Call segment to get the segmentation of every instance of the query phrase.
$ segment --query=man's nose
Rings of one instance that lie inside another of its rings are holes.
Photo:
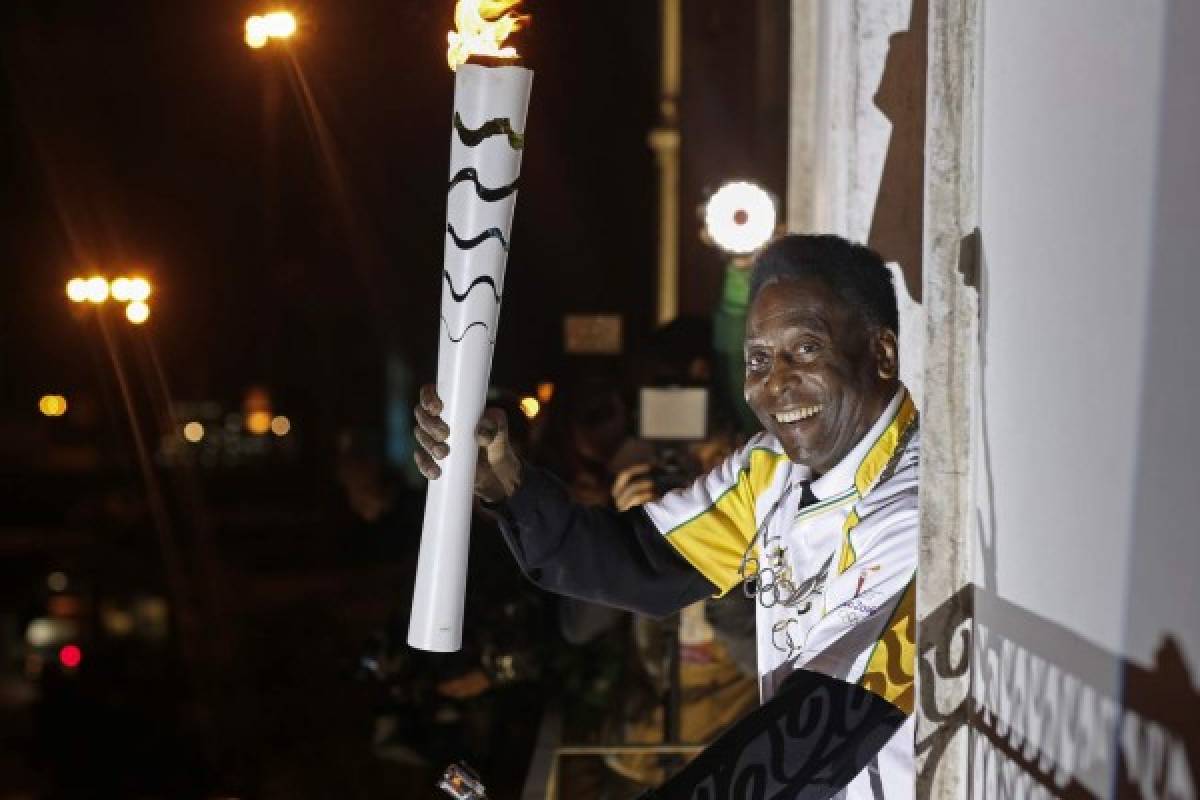
[[[779,397],[794,389],[800,380],[798,372],[783,358],[774,360],[766,382],[768,391],[772,396]]]

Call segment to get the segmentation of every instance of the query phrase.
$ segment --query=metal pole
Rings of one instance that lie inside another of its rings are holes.
[[[659,177],[659,227],[657,323],[662,324],[670,321],[678,315],[679,231],[679,155],[681,138],[678,123],[678,106],[680,90],[682,39],[682,0],[660,0],[661,37],[660,96],[659,100],[660,114],[659,125],[649,134],[649,144],[655,153]]]

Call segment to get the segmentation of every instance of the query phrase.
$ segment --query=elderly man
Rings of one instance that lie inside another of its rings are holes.
[[[898,377],[897,306],[890,274],[876,253],[833,236],[791,236],[772,243],[755,261],[745,339],[745,396],[765,429],[713,472],[662,499],[623,513],[572,505],[555,478],[516,459],[508,445],[504,415],[489,408],[477,428],[479,452],[476,492],[496,514],[506,539],[528,577],[547,589],[649,614],[663,615],[741,585],[757,599],[758,669],[763,706],[742,720],[667,784],[646,796],[665,798],[911,798],[913,794],[914,608],[918,482],[918,414]],[[425,387],[417,413],[418,465],[428,479],[437,479],[448,433],[434,389]]]

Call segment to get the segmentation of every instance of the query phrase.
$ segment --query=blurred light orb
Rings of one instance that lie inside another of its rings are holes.
[[[59,659],[61,664],[68,669],[73,669],[78,667],[82,661],[82,650],[76,645],[72,644],[68,644],[59,649]]]
[[[47,587],[54,592],[63,592],[68,588],[69,584],[68,576],[63,571],[54,571],[47,576]]]
[[[148,281],[142,277],[135,277],[128,280],[128,302],[140,302],[144,303],[149,297],[151,293],[151,287]]]
[[[709,236],[718,247],[731,254],[745,255],[756,251],[768,242],[776,227],[776,210],[774,201],[769,193],[761,187],[745,181],[736,181],[725,184],[711,196],[704,210],[705,226]]]
[[[521,398],[519,404],[520,410],[524,413],[527,418],[532,419],[537,416],[541,409],[541,405],[536,397],[526,396]]]
[[[270,411],[260,410],[256,410],[247,414],[245,418],[245,425],[247,430],[251,433],[257,435],[264,435],[271,429],[272,417]]]
[[[295,34],[297,29],[297,22],[295,16],[289,11],[277,11],[269,13],[262,17],[268,37],[273,38],[288,38]]]
[[[245,41],[247,45],[253,49],[258,49],[264,47],[268,39],[268,35],[264,19],[259,16],[251,16],[246,20],[245,27]]]
[[[259,49],[265,46],[270,39],[287,39],[295,34],[298,27],[296,18],[291,12],[283,11],[277,11],[262,15],[251,16],[247,19],[245,25],[245,41],[248,46],[254,49]]]
[[[149,305],[141,301],[133,301],[126,306],[125,313],[128,320],[135,325],[140,325],[146,322],[150,313]]]
[[[43,395],[39,400],[38,406],[41,413],[48,417],[58,417],[62,416],[66,413],[68,406],[66,398],[64,396],[56,394]]]
[[[109,283],[103,276],[92,276],[86,282],[86,289],[85,296],[88,301],[97,304],[105,303],[109,296]]]
[[[536,392],[537,399],[544,405],[550,403],[554,395],[556,387],[552,381],[543,381],[538,384]]]
[[[186,441],[193,443],[198,443],[204,438],[205,432],[204,426],[198,421],[190,421],[183,426],[183,435]]]
[[[270,427],[271,432],[277,436],[282,437],[287,435],[291,429],[291,423],[288,417],[281,415],[275,417],[271,420]]]
[[[88,299],[88,288],[87,281],[77,277],[72,279],[67,283],[66,290],[67,295],[72,302],[81,303]]]
[[[120,302],[129,302],[131,299],[130,295],[131,283],[129,278],[123,276],[115,279],[111,282],[110,287],[111,294],[114,299]]]

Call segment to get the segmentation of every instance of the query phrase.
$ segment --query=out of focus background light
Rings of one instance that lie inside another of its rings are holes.
[[[521,397],[519,404],[520,408],[527,418],[532,419],[537,416],[541,409],[541,405],[536,397],[530,396]]]
[[[272,416],[269,411],[261,410],[255,410],[248,413],[245,418],[245,425],[247,430],[251,433],[257,435],[264,435],[271,430]]]
[[[64,396],[56,394],[49,394],[41,397],[38,404],[39,409],[42,414],[48,417],[60,417],[66,413],[68,406],[67,400]]]
[[[150,311],[149,306],[145,303],[141,301],[135,301],[129,303],[126,307],[125,312],[127,319],[134,324],[140,325],[147,321]]]
[[[87,279],[85,296],[88,301],[97,304],[103,303],[109,298],[109,285],[107,280],[101,276],[94,276]]]
[[[542,405],[550,404],[555,392],[555,384],[550,381],[544,381],[538,384],[536,392],[537,398]]]
[[[285,11],[277,11],[262,15],[249,16],[245,23],[245,41],[248,46],[254,49],[259,49],[265,46],[270,39],[287,39],[294,35],[297,29],[297,22],[295,17],[292,13]]]
[[[71,301],[77,303],[85,302],[88,298],[88,288],[87,281],[77,277],[72,279],[67,283],[66,290],[68,296]]]
[[[69,584],[68,576],[63,571],[54,571],[47,576],[47,585],[50,590],[56,592],[63,592],[68,588]]]
[[[270,427],[271,432],[280,437],[285,436],[291,431],[291,423],[288,417],[280,415],[275,417],[271,420]]]
[[[114,299],[120,302],[129,302],[131,298],[130,295],[131,281],[126,277],[122,276],[115,279],[111,282],[110,287],[111,294]]]
[[[149,297],[151,293],[151,286],[147,279],[140,277],[128,278],[128,302],[138,303],[139,302],[144,303]]]
[[[73,644],[68,644],[59,649],[59,659],[62,666],[71,669],[77,668],[82,663],[82,652],[81,648]]]
[[[186,441],[193,443],[197,443],[201,441],[205,434],[205,430],[203,424],[198,421],[190,421],[183,426],[183,435]]]
[[[777,213],[773,196],[760,186],[744,181],[735,181],[723,185],[711,196],[704,209],[705,228],[709,236],[716,245],[730,254],[743,255],[752,253],[766,244],[775,230]]]

